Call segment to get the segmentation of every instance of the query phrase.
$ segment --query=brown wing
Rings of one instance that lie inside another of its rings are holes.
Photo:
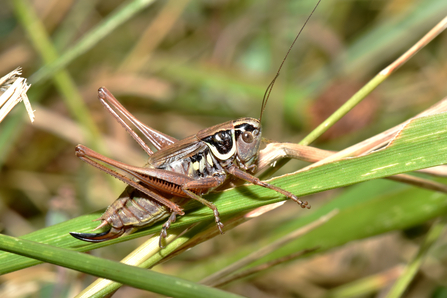
[[[207,148],[207,145],[203,142],[197,139],[196,134],[186,138],[164,148],[154,153],[149,159],[148,163],[157,168],[163,167],[163,165],[167,164],[190,157]]]
[[[233,129],[233,121],[228,121],[209,128],[206,128],[200,131],[196,134],[188,137],[164,148],[151,155],[149,162],[152,165],[156,168],[159,168],[166,164],[174,162],[177,160],[184,159],[188,157],[192,156],[203,150],[207,149],[207,146],[201,139],[214,134],[220,131],[224,131]]]

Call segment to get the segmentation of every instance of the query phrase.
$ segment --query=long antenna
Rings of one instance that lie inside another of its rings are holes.
[[[276,80],[277,79],[284,64],[290,52],[297,40],[306,25],[312,16],[319,4],[320,4],[321,0],[318,0],[317,4],[316,4],[311,13],[308,17],[295,38],[288,50],[275,76],[271,82],[268,86],[264,94],[262,103],[261,107],[261,111],[259,120],[261,123],[263,113],[272,90]]]

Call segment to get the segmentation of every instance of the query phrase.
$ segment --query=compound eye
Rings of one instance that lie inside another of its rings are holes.
[[[252,143],[254,138],[253,137],[252,133],[250,132],[245,132],[242,134],[242,138],[245,143]]]

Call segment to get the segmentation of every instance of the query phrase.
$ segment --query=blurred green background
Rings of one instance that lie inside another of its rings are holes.
[[[183,138],[203,128],[243,116],[259,117],[262,96],[296,34],[317,1],[232,1],[228,0],[190,1],[185,0],[155,1],[134,15],[103,38],[94,32],[92,48],[76,55],[61,71],[42,77],[44,65],[77,48],[78,43],[106,20],[117,19],[116,14],[125,11],[124,4],[131,2],[82,0],[78,1],[11,1],[3,3],[0,13],[0,77],[20,65],[32,86],[28,94],[36,113],[36,122],[31,125],[21,104],[0,124],[0,229],[2,233],[19,236],[68,219],[104,208],[115,200],[125,185],[84,164],[74,156],[74,145],[81,143],[115,159],[135,165],[144,165],[145,154],[103,108],[96,97],[98,87],[105,86],[139,119],[148,125],[177,138]],[[446,0],[409,1],[337,0],[322,2],[293,49],[274,88],[263,118],[263,136],[281,142],[297,142],[328,116],[377,73],[393,61],[447,14]],[[340,150],[406,120],[443,98],[447,90],[447,37],[444,33],[414,57],[313,145],[325,149]],[[238,283],[227,289],[252,297],[322,297],[327,290],[359,278],[397,266],[404,256],[415,251],[414,241],[427,227],[419,226],[409,231],[395,232],[349,245],[324,255],[293,263],[264,275]],[[0,297],[71,297],[92,279],[84,275],[54,266],[40,265],[1,277]],[[157,269],[176,276],[202,260],[213,261],[213,256],[223,252],[228,253],[251,241],[259,229],[298,216],[288,201],[283,207],[199,246]],[[407,297],[445,297],[447,291],[426,277],[421,277],[409,293]],[[139,239],[95,251],[96,255],[119,260],[144,240]],[[306,198],[316,207],[343,191],[334,190]],[[114,297],[153,297],[142,291],[124,287]],[[291,162],[280,171],[285,173],[299,169],[305,163]],[[48,47],[40,30],[50,36],[52,47]],[[35,13],[40,23],[32,19]]]

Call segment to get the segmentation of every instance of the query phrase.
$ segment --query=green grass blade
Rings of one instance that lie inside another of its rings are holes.
[[[54,264],[97,276],[103,277],[109,279],[138,288],[173,297],[242,297],[237,295],[170,276],[117,262],[99,258],[97,257],[39,243],[27,240],[16,238],[4,235],[0,235],[0,249],[11,252],[38,259],[42,261]]]
[[[77,295],[77,298],[82,298],[86,297],[91,298],[97,298],[104,297],[113,293],[120,288],[122,284],[105,279],[97,279],[90,285]],[[145,260],[143,263],[131,261],[132,265],[137,266],[141,268],[152,268],[154,264],[156,264],[161,261],[162,261],[165,256],[169,255],[174,252],[189,240],[191,237],[188,232],[178,237],[170,233],[168,236],[177,237],[174,241],[170,242],[163,251],[163,253],[154,253],[150,258]],[[138,255],[141,256],[141,255],[146,256],[146,253],[142,252],[145,248],[143,247],[148,243],[145,243],[137,248],[135,251],[130,254],[134,256]],[[193,229],[198,229],[200,230],[208,225],[208,222],[202,222],[194,227]],[[158,245],[158,240],[152,238],[147,242],[151,242],[151,246],[155,241]],[[129,254],[124,260],[121,260],[121,262],[128,264],[130,263],[124,261],[130,256]]]

